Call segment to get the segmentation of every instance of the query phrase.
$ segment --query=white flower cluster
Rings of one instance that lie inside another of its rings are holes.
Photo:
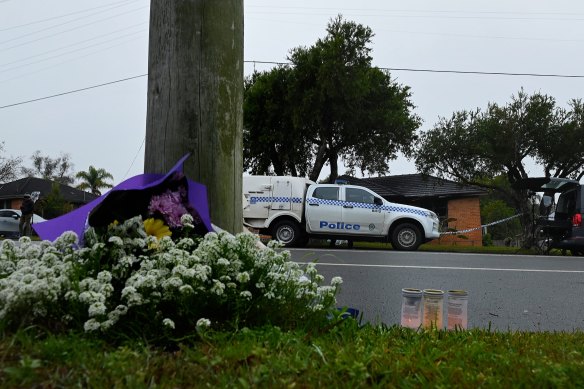
[[[290,252],[276,250],[277,245],[270,244],[264,249],[258,248],[256,236],[249,234],[207,233],[203,239],[181,238],[175,241],[169,237],[153,240],[144,233],[137,217],[109,229],[120,234],[102,238],[91,228],[85,235],[86,248],[79,248],[77,235],[69,231],[54,242],[32,243],[29,238],[21,238],[18,245],[9,240],[2,241],[0,248],[0,320],[8,320],[24,313],[35,319],[41,319],[51,312],[61,312],[61,320],[84,322],[84,330],[89,332],[113,330],[120,321],[129,317],[156,322],[164,329],[174,331],[177,323],[190,322],[198,330],[211,326],[211,319],[246,314],[251,306],[270,312],[293,305],[303,306],[307,313],[334,307],[336,291],[342,280],[338,277],[333,278],[330,286],[320,286],[324,278],[318,274],[314,265],[309,265],[304,269],[290,260]],[[183,217],[182,222],[186,225],[193,223],[192,218]],[[224,312],[228,309],[241,309],[236,312]]]
[[[196,324],[196,328],[200,329],[207,328],[211,326],[211,321],[208,319],[204,318],[200,318],[197,322]]]
[[[74,265],[70,262],[62,261],[63,253],[56,248],[66,246],[69,242],[70,234],[58,239],[54,246],[46,243],[38,245],[31,242],[30,238],[26,237],[21,238],[19,246],[10,240],[3,240],[0,246],[0,320],[4,319],[10,314],[23,310],[39,317],[44,317],[47,313],[50,306],[58,303],[60,298],[71,288],[71,275]]]
[[[191,214],[186,213],[181,216],[181,222],[184,227],[194,228],[194,220]]]

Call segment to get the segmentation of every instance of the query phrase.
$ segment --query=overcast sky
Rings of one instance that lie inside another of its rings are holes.
[[[327,23],[339,13],[345,18],[371,27],[375,34],[372,45],[374,65],[392,69],[391,74],[399,83],[410,86],[417,114],[424,120],[421,130],[429,129],[441,117],[448,117],[456,110],[483,108],[490,102],[504,104],[523,87],[527,93],[541,92],[555,97],[559,106],[566,106],[570,99],[584,97],[584,74],[581,48],[584,42],[584,2],[573,0],[541,1],[527,0],[453,1],[420,0],[413,2],[392,1],[290,0],[245,0],[245,75],[274,66],[262,62],[285,62],[290,49],[297,46],[308,46],[324,35]],[[63,153],[70,154],[76,171],[87,170],[90,164],[113,173],[115,183],[143,172],[146,107],[149,1],[145,0],[0,0],[0,140],[5,142],[5,156],[22,156],[28,165],[35,149],[54,158]],[[415,173],[414,163],[401,158],[390,164],[391,174]],[[457,72],[536,74],[557,76],[545,77],[510,75],[466,74]],[[19,103],[60,94],[64,95],[25,104]],[[537,166],[531,165],[531,175],[542,174]],[[111,84],[74,93],[70,92],[107,83]]]

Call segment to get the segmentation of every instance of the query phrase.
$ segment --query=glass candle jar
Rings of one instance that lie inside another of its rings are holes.
[[[468,323],[468,292],[463,290],[448,290],[447,315],[447,327],[449,330],[460,329],[467,329]]]
[[[423,327],[427,329],[434,328],[443,329],[443,311],[444,291],[435,289],[423,289]]]
[[[409,328],[417,329],[421,326],[422,320],[422,290],[411,288],[402,288],[402,295],[401,318],[401,326]]]

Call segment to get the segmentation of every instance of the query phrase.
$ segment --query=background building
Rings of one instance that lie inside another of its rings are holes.
[[[49,180],[33,177],[28,177],[0,185],[0,209],[19,209],[25,193],[40,192],[40,196],[35,205],[35,212],[44,218],[49,219],[60,215],[82,206],[98,197],[88,192]]]

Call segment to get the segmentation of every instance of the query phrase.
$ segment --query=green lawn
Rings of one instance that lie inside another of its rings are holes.
[[[77,334],[44,337],[31,330],[0,338],[0,388],[38,387],[43,388],[79,387],[102,388],[146,388],[235,387],[286,388],[435,387],[474,388],[478,387],[575,388],[584,386],[584,332],[561,333],[491,332],[487,330],[417,332],[396,326],[390,327],[366,325],[360,328],[354,320],[347,320],[323,333],[283,332],[276,328],[240,331],[236,333],[210,333],[204,340],[184,344],[169,351],[136,342],[115,346]]]

